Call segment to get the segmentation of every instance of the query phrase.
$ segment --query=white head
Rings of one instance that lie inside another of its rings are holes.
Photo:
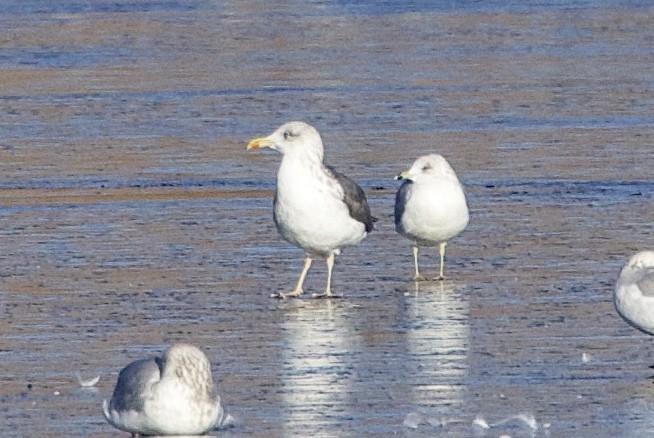
[[[650,283],[654,280],[654,251],[641,251],[630,258],[630,259],[624,266],[621,271],[618,282],[616,287],[618,288],[623,285],[636,284],[642,285],[641,289],[648,289],[641,292],[654,295],[654,283]],[[653,287],[651,291],[648,288]]]
[[[415,160],[410,169],[405,171],[398,175],[395,179],[400,180],[404,179],[416,182],[423,180],[435,178],[446,178],[458,181],[455,172],[444,157],[438,154],[431,154],[429,155],[422,156]]]
[[[214,392],[212,373],[211,375],[210,363],[205,354],[198,348],[190,344],[178,343],[168,348],[163,354],[162,358],[163,378],[172,378],[177,379],[183,384],[188,386],[209,396]]]
[[[247,150],[264,148],[264,147],[276,150],[285,155],[292,155],[301,154],[322,162],[324,153],[322,141],[319,133],[315,128],[301,121],[292,121],[284,124],[267,137],[256,138],[250,141],[247,146]]]

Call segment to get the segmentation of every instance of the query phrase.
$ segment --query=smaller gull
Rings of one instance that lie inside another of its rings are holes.
[[[331,278],[335,255],[339,254],[342,247],[358,244],[373,228],[373,223],[377,220],[371,214],[364,192],[355,182],[323,163],[324,150],[320,135],[316,129],[306,123],[294,121],[284,124],[267,137],[252,139],[247,146],[248,150],[266,147],[278,151],[283,155],[277,176],[277,183],[273,206],[273,218],[278,231],[285,240],[303,249],[306,255],[303,269],[295,288],[291,292],[272,295],[281,298],[300,296],[303,292],[303,284],[314,257],[325,257],[327,266],[327,283],[324,293],[312,295],[316,297],[332,297]]]
[[[418,158],[409,170],[403,172],[394,179],[405,181],[398,190],[395,203],[395,227],[397,232],[414,242],[413,251],[415,270],[414,280],[425,280],[419,273],[418,258],[419,246],[431,247],[439,245],[440,261],[440,271],[438,279],[444,279],[444,260],[447,241],[461,233],[467,226],[469,219],[468,209],[464,190],[454,171],[445,158],[437,154],[430,154]]]
[[[627,323],[640,330],[654,336],[654,251],[643,251],[636,254],[625,264],[620,273],[614,292],[614,303],[617,311]]]
[[[104,401],[102,407],[105,418],[113,426],[121,430],[139,435],[200,435],[224,424],[225,414],[214,386],[209,361],[201,350],[191,345],[180,343],[167,348],[162,357],[138,360],[131,363],[121,370],[110,402]]]

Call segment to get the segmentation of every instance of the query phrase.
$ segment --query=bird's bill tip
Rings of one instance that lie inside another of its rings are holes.
[[[411,179],[408,171],[405,171],[401,173],[394,177],[394,180],[409,180]]]
[[[258,149],[268,147],[268,148],[272,147],[276,144],[275,143],[267,138],[263,137],[259,137],[261,138],[256,138],[251,140],[248,144],[246,150]]]

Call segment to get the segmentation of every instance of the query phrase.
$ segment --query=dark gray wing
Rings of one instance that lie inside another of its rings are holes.
[[[413,182],[409,180],[405,180],[398,190],[396,196],[394,214],[395,212],[395,224],[396,230],[399,230],[401,226],[401,220],[404,213],[405,207],[407,202],[409,198],[412,187]]]
[[[116,386],[114,390],[110,404],[111,408],[119,411],[134,410],[139,411],[143,409],[143,394],[146,388],[154,379],[158,380],[161,375],[160,361],[151,358],[134,361],[121,370]]]
[[[374,223],[378,220],[370,214],[371,212],[363,189],[352,180],[346,176],[338,172],[330,166],[326,166],[328,171],[338,182],[343,187],[344,195],[344,199],[343,200],[347,206],[351,217],[365,225],[366,232],[371,232],[374,228]]]

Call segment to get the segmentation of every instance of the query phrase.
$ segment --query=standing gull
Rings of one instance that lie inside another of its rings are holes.
[[[622,269],[614,291],[614,303],[617,311],[627,323],[648,334],[654,335],[654,251],[643,251],[632,256]]]
[[[415,270],[414,280],[424,280],[425,277],[420,276],[418,262],[419,246],[439,246],[440,262],[439,280],[444,279],[444,264],[445,248],[448,240],[456,236],[467,227],[469,216],[464,190],[454,171],[445,158],[437,154],[430,154],[418,158],[409,170],[403,172],[395,178],[399,180],[406,180],[398,190],[395,203],[395,223],[396,231],[414,242],[413,251]]]
[[[303,292],[303,283],[312,262],[312,257],[317,256],[326,258],[327,270],[327,284],[323,294],[313,294],[314,297],[332,297],[331,278],[335,255],[340,254],[340,248],[358,243],[373,229],[373,223],[377,220],[371,215],[364,191],[352,180],[323,163],[324,150],[321,138],[317,130],[304,122],[295,121],[284,124],[269,136],[251,140],[247,146],[248,150],[267,147],[279,151],[283,156],[277,176],[277,185],[274,199],[273,218],[279,232],[285,240],[303,249],[306,254],[304,266],[296,286],[291,292],[272,295],[281,298],[300,296]]]
[[[118,429],[138,435],[199,435],[224,424],[225,416],[219,397],[214,387],[209,361],[202,351],[190,344],[175,344],[167,349],[161,357],[134,361],[121,370],[110,402],[104,401],[102,406],[104,415],[108,422]]]

